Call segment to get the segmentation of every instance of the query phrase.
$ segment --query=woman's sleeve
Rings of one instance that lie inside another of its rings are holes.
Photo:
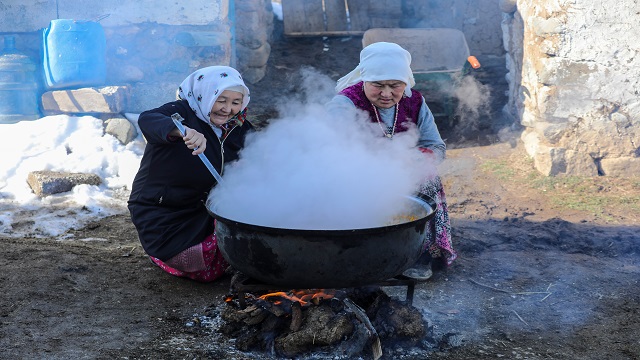
[[[146,111],[140,114],[138,120],[138,124],[147,142],[152,143],[168,143],[182,140],[178,137],[170,136],[170,133],[177,128],[176,127],[170,116],[176,113],[180,114],[183,118],[188,118],[187,110],[181,103],[181,101],[176,101],[165,104],[157,108]]]
[[[439,161],[444,161],[446,154],[446,146],[442,138],[436,125],[434,117],[423,97],[417,124],[420,134],[418,142],[418,147],[428,149],[432,151]]]
[[[352,117],[356,115],[356,111],[357,109],[354,103],[347,97],[343,95],[335,95],[330,101],[325,104],[325,108],[330,115],[335,118],[343,118],[348,116]]]

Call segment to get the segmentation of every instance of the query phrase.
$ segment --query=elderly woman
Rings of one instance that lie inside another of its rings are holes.
[[[336,88],[338,94],[327,104],[329,111],[352,110],[358,109],[366,113],[371,122],[379,124],[381,135],[391,139],[398,133],[407,130],[411,122],[419,130],[419,138],[416,146],[437,164],[443,161],[445,157],[446,146],[440,135],[432,114],[420,92],[413,89],[415,82],[411,68],[411,54],[396,43],[378,42],[365,47],[361,52],[359,65],[351,72],[338,80]],[[449,220],[444,190],[439,176],[434,176],[421,186],[420,192],[436,200],[437,207],[427,235],[427,245],[423,255],[414,268],[407,270],[404,274],[422,281],[431,277],[431,258],[439,259],[447,265],[451,264],[457,256],[452,247]]]
[[[205,207],[208,192],[217,182],[197,155],[203,153],[221,175],[225,163],[236,160],[247,135],[254,128],[245,118],[245,110],[250,98],[249,90],[237,70],[224,66],[211,66],[196,71],[187,77],[179,87],[179,99],[140,114],[138,124],[147,142],[138,173],[134,180],[128,206],[132,220],[138,232],[142,246],[153,262],[165,271],[173,275],[205,282],[213,281],[222,275],[228,266],[218,250],[214,229],[214,221]],[[184,137],[178,130],[171,117],[176,112],[182,117],[185,130]]]

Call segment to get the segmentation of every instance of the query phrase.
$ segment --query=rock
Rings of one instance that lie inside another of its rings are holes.
[[[75,186],[80,184],[99,185],[102,183],[102,179],[98,175],[85,173],[75,173],[48,171],[36,171],[28,173],[27,182],[37,196],[42,197],[49,195],[70,191]]]
[[[551,34],[558,34],[562,33],[563,29],[563,24],[561,20],[557,18],[550,18],[546,19],[537,17],[532,19],[531,24],[531,31],[535,34],[539,36],[545,36]]]
[[[567,130],[568,124],[566,123],[556,123],[556,124],[545,122],[540,121],[534,125],[535,131],[551,144],[557,144],[560,140],[565,134]]]
[[[241,72],[243,79],[247,82],[251,84],[254,84],[261,80],[266,74],[266,67],[248,67]]]
[[[138,133],[135,126],[131,122],[125,118],[119,117],[116,117],[105,120],[106,125],[105,132],[115,137],[124,145],[125,145],[132,141],[137,137]]]
[[[500,0],[499,6],[502,12],[511,14],[517,10],[517,0]]]
[[[620,177],[633,176],[637,176],[640,172],[640,157],[621,157],[609,159],[605,158],[600,161],[601,166],[603,171],[605,175],[612,176]]]
[[[137,66],[126,64],[116,70],[118,72],[114,76],[123,82],[128,83],[133,83],[143,81],[145,77],[145,72]]]
[[[588,153],[581,151],[567,150],[565,153],[566,173],[562,175],[589,176],[598,176],[598,167],[596,163],[592,157]]]
[[[242,45],[238,45],[237,48],[238,57],[244,59],[244,65],[247,67],[261,67],[266,65],[270,55],[271,49],[269,43],[264,43],[263,45],[255,49],[252,49]]]

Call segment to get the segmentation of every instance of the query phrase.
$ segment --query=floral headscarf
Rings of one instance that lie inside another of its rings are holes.
[[[410,66],[411,62],[411,57],[410,53],[399,45],[394,43],[384,42],[378,42],[369,45],[362,50],[360,54],[360,63],[356,68],[346,75],[338,80],[336,90],[338,92],[361,81],[374,81],[397,80],[403,81],[407,85],[405,89],[405,95],[411,98],[411,89],[415,84],[413,73]]]
[[[232,67],[224,66],[210,66],[198,70],[189,75],[180,85],[178,95],[180,99],[187,100],[192,110],[196,113],[197,117],[208,124],[210,123],[210,112],[215,102],[221,93],[228,89],[233,88],[233,91],[238,91],[243,93],[243,101],[240,113],[244,111],[250,99],[250,93],[239,72]]]

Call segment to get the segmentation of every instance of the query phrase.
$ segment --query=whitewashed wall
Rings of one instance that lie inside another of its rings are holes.
[[[640,174],[640,3],[636,0],[519,0],[515,1],[502,1],[504,11],[503,26],[510,85],[508,111],[518,118],[525,127],[522,138],[539,171],[548,175],[603,175],[620,176]]]
[[[229,16],[230,0],[199,0],[185,1],[163,0],[23,0],[0,0],[0,32],[16,36],[16,48],[40,63],[43,44],[41,30],[49,26],[50,21],[55,19],[98,20],[104,29],[107,42],[106,56],[107,70],[107,81],[105,85],[126,86],[131,90],[126,112],[140,112],[174,99],[177,86],[190,73],[198,68],[213,65],[230,65],[233,52],[231,21],[235,16]]]
[[[17,1],[10,0],[1,0],[0,5],[2,12],[0,26],[0,32],[28,32],[47,27],[51,19],[59,19],[93,20],[105,15],[110,15],[100,22],[104,27],[129,25],[146,22],[154,22],[167,25],[208,25],[218,21],[224,21],[228,15],[228,1],[222,0],[200,0],[184,1],[162,0],[24,0]]]

